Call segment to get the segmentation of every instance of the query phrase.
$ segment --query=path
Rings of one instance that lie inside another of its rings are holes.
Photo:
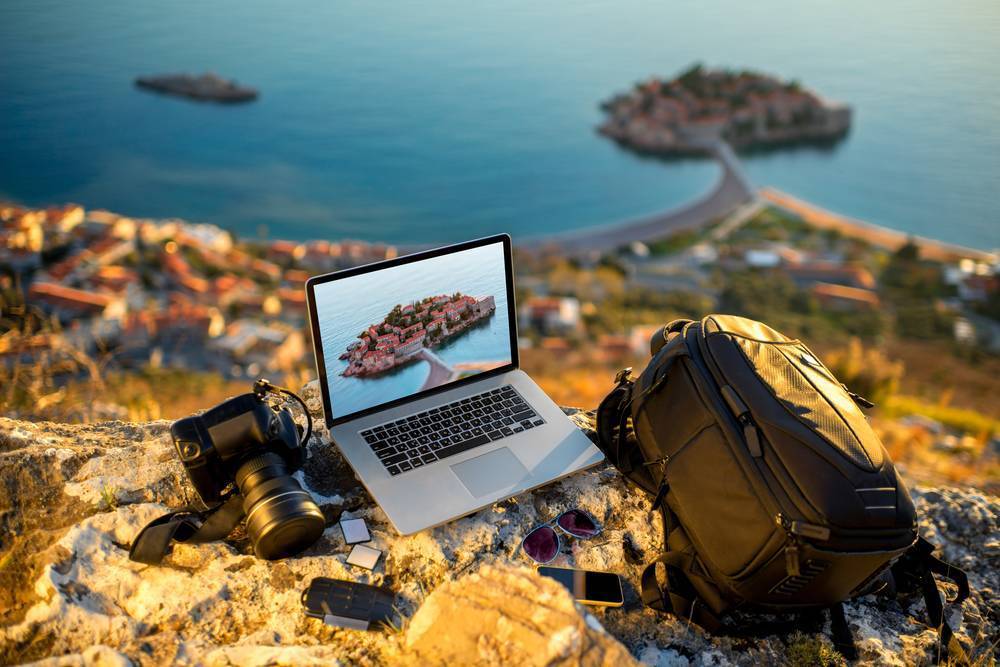
[[[544,237],[525,240],[517,245],[529,248],[540,248],[551,246],[569,254],[597,254],[609,251],[636,241],[649,241],[663,238],[676,231],[698,227],[731,214],[740,207],[755,200],[758,195],[744,173],[737,157],[725,142],[717,142],[707,146],[706,151],[716,158],[722,169],[722,176],[711,191],[691,203],[672,210],[620,223],[600,226]]]
[[[437,387],[451,380],[455,372],[453,369],[429,348],[424,347],[416,356],[429,364],[430,369],[426,380],[421,388],[421,391]]]

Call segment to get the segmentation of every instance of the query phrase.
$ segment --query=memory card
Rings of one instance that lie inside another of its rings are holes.
[[[346,544],[353,544],[371,541],[371,536],[366,523],[364,519],[342,519],[339,521]]]
[[[374,569],[383,552],[361,544],[356,544],[346,559],[347,563],[370,570]]]

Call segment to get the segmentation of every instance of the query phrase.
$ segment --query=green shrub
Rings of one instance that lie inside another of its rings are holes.
[[[840,653],[835,650],[832,645],[818,637],[797,632],[791,636],[787,650],[787,664],[791,667],[829,667],[845,665],[846,661]]]

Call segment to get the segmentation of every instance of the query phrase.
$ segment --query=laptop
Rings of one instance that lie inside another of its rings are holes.
[[[600,462],[604,456],[519,366],[510,237],[498,235],[314,277],[306,281],[307,301],[326,424],[336,445],[399,533],[410,534],[465,515],[522,492],[533,489]]]

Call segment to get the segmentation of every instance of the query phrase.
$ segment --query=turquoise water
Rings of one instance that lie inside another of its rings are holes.
[[[1000,4],[995,0],[846,0],[834,3],[767,2],[547,2],[467,3],[449,0],[408,3],[367,1],[246,3],[229,0],[167,2],[6,0],[0,6],[0,195],[35,205],[72,200],[139,216],[175,216],[216,223],[246,235],[268,226],[273,237],[382,239],[396,242],[451,241],[504,230],[517,237],[612,222],[680,204],[710,186],[718,174],[714,164],[702,161],[659,162],[630,156],[594,133],[600,100],[650,74],[672,74],[695,60],[772,71],[854,105],[857,119],[850,137],[833,150],[802,149],[749,157],[746,166],[754,183],[781,188],[835,210],[904,230],[980,247],[1000,246],[997,206],[1000,201]],[[138,73],[213,70],[259,88],[263,98],[250,106],[222,107],[157,96],[131,87]]]
[[[340,417],[413,394],[421,388],[428,376],[429,365],[421,360],[375,377],[345,377],[341,375],[348,363],[337,358],[368,326],[380,322],[396,304],[402,305],[431,296],[459,292],[472,296],[494,295],[496,308],[493,315],[433,351],[448,365],[464,362],[511,362],[511,353],[502,244],[492,244],[454,254],[318,285],[316,289],[317,312],[333,414]]]

